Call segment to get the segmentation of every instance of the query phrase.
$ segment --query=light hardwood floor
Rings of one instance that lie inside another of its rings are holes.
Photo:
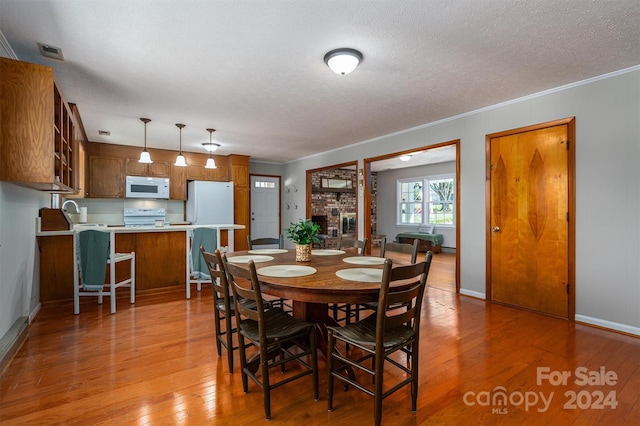
[[[109,315],[108,300],[100,308],[91,298],[82,303],[80,316],[73,315],[71,303],[44,307],[30,327],[29,337],[0,380],[0,424],[5,425],[126,425],[195,425],[208,424],[231,425],[265,424],[261,390],[250,381],[250,392],[244,395],[239,370],[229,374],[225,355],[218,357],[215,350],[211,291],[208,287],[188,301],[182,288],[173,288],[161,293],[139,293],[135,305],[129,305],[123,290],[116,315]],[[640,339],[461,296],[433,285],[428,287],[423,308],[420,347],[420,379],[418,412],[411,413],[408,386],[383,402],[383,425],[445,424],[463,425],[476,424],[640,425]],[[337,389],[332,413],[327,411],[325,360],[319,359],[321,400],[316,402],[312,396],[310,376],[284,386],[272,392],[272,424],[354,425],[373,424],[372,399],[358,391]],[[610,383],[581,386],[582,368],[591,373],[594,381],[603,369]],[[553,384],[539,376],[538,369],[548,369],[552,380],[563,371],[571,374],[566,384]],[[610,408],[613,398],[602,400],[604,409],[595,408],[601,394],[615,396],[616,408]],[[490,402],[502,393],[507,396],[507,406]],[[571,407],[573,391],[581,408]],[[438,276],[438,263],[434,263],[431,279]],[[385,383],[394,377],[387,373]],[[546,406],[541,398],[551,401]]]

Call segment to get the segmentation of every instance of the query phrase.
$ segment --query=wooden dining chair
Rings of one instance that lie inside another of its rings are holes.
[[[359,320],[360,310],[360,305],[356,304],[335,303],[330,305],[333,317],[336,321],[340,322],[344,321],[347,325],[350,323],[352,319]],[[353,238],[346,238],[344,239],[339,239],[337,243],[337,249],[346,251],[355,250],[360,255],[364,255],[365,253],[368,241],[366,237],[361,241]]]
[[[280,249],[284,248],[284,239],[282,234],[278,238],[272,237],[266,237],[262,238],[252,239],[250,235],[247,235],[247,239],[248,249],[250,250],[254,249],[254,246],[270,246],[277,245]]]
[[[262,238],[252,239],[250,235],[247,235],[248,250],[253,250],[257,246],[270,246],[277,245],[279,249],[284,249],[284,238],[282,234],[278,238],[270,237],[266,237]],[[292,312],[293,310],[292,303],[288,300],[284,298],[268,298],[269,303],[273,305],[278,305],[284,310],[288,312]]]
[[[385,236],[382,240],[380,257],[391,257],[397,259],[399,254],[404,258],[408,255],[411,263],[414,264],[417,260],[419,245],[419,240],[415,238],[412,244],[393,242],[387,242]],[[358,305],[358,310],[361,311],[367,309],[374,310],[378,310],[378,302],[372,302],[362,305]],[[395,305],[391,308],[396,308],[400,305]]]
[[[389,255],[389,254],[393,255],[393,253],[406,254],[410,255],[410,263],[416,263],[418,253],[419,243],[419,239],[414,239],[413,244],[402,243],[394,242],[387,242],[386,237],[384,237],[382,241],[380,255],[381,257],[385,257]]]
[[[337,243],[337,250],[347,250],[352,248],[356,250],[360,255],[364,254],[366,249],[368,240],[365,237],[363,240],[359,240],[351,238],[347,238],[343,239],[339,239]]]
[[[250,260],[247,269],[226,261],[226,256],[222,257],[227,269],[231,287],[234,295],[236,322],[238,326],[238,339],[244,392],[248,393],[248,377],[262,388],[265,414],[266,419],[271,419],[271,390],[307,375],[312,374],[314,399],[319,400],[317,353],[316,337],[314,324],[298,320],[279,308],[270,306],[263,300],[254,262]],[[286,363],[296,361],[303,370],[274,383],[269,372],[271,368],[278,367],[283,371]],[[247,341],[253,344],[258,350],[257,358],[250,362],[247,358]],[[238,284],[235,278],[240,278],[249,281],[249,289]],[[312,359],[310,365],[304,358],[308,356]],[[256,375],[258,369],[261,374],[261,379]],[[293,347],[300,348],[293,351]]]
[[[334,379],[338,379],[360,390],[374,398],[374,421],[377,426],[381,424],[383,399],[408,384],[411,385],[412,411],[416,412],[418,389],[419,342],[421,307],[428,274],[431,265],[432,253],[428,252],[424,261],[410,265],[393,267],[390,259],[385,260],[378,304],[382,308],[363,320],[341,327],[328,327],[328,408],[330,412],[333,408]],[[385,368],[396,368],[409,375],[405,379],[383,386]],[[352,345],[362,350],[355,359],[340,353],[336,348],[337,341]],[[371,375],[371,384],[348,376],[345,371],[352,368]],[[391,355],[399,351],[407,353],[409,368],[395,359]],[[403,285],[401,290],[391,289],[392,282],[409,280],[410,285]],[[408,309],[388,309],[394,305],[405,305]]]
[[[216,347],[219,358],[222,353],[223,346],[227,353],[227,360],[229,372],[233,374],[234,368],[233,351],[239,348],[233,346],[233,334],[237,331],[232,325],[232,319],[235,315],[235,307],[229,286],[224,262],[218,249],[213,253],[207,252],[201,244],[200,251],[205,263],[208,268],[213,286],[214,316],[214,324],[216,340]],[[223,320],[225,326],[223,331],[222,326]]]

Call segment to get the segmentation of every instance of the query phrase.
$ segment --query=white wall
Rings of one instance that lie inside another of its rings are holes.
[[[262,162],[250,161],[250,174],[265,175],[277,176],[281,176],[282,170],[282,164],[278,164],[267,162]]]
[[[629,70],[524,98],[329,152],[287,163],[283,168],[283,184],[305,188],[305,170],[356,160],[362,168],[362,159],[456,139],[461,139],[460,164],[460,245],[461,293],[485,297],[485,138],[487,134],[568,117],[576,116],[576,320],[640,335],[640,167],[640,65]],[[305,216],[304,210],[283,210],[283,226]],[[284,194],[283,201],[304,206],[305,194],[300,192]],[[362,194],[359,194],[359,218],[363,217]]]
[[[39,306],[39,274],[38,255],[35,234],[35,219],[39,214],[40,207],[49,206],[50,202],[50,197],[48,193],[24,188],[5,182],[0,182],[0,336],[1,338],[19,317],[27,317],[36,311]]]
[[[387,235],[387,241],[392,241],[398,233],[405,232],[418,232],[418,226],[396,226],[397,220],[396,214],[397,208],[397,180],[406,178],[432,176],[451,173],[455,174],[455,161],[435,164],[404,168],[378,172],[377,187],[378,192],[377,199],[377,233]],[[443,234],[444,241],[442,247],[452,248],[456,248],[456,232],[455,228],[447,227],[436,227],[433,232]]]

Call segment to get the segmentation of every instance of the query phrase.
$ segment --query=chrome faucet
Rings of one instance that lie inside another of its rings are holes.
[[[80,213],[80,209],[78,205],[74,200],[68,199],[62,205],[62,210],[64,210],[68,212],[65,207],[68,204],[73,204],[75,207],[77,215],[78,214]]]

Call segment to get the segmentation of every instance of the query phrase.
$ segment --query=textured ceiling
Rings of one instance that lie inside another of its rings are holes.
[[[179,134],[175,123],[186,123],[182,138],[184,151],[205,152],[200,145],[210,137],[205,128],[215,127],[214,141],[222,145],[219,154],[246,154],[257,160],[284,162],[374,138],[512,99],[640,64],[640,2],[636,0],[536,0],[520,1],[490,0],[268,1],[226,0],[0,0],[0,30],[20,60],[53,66],[67,101],[77,103],[90,141],[142,146],[144,128],[138,117],[152,118],[147,129],[149,147],[177,150]],[[338,47],[357,48],[365,59],[353,73],[342,77],[331,72],[323,62],[324,53]],[[62,48],[65,62],[44,58],[38,53],[37,41]],[[111,131],[111,136],[99,136],[98,130]]]

